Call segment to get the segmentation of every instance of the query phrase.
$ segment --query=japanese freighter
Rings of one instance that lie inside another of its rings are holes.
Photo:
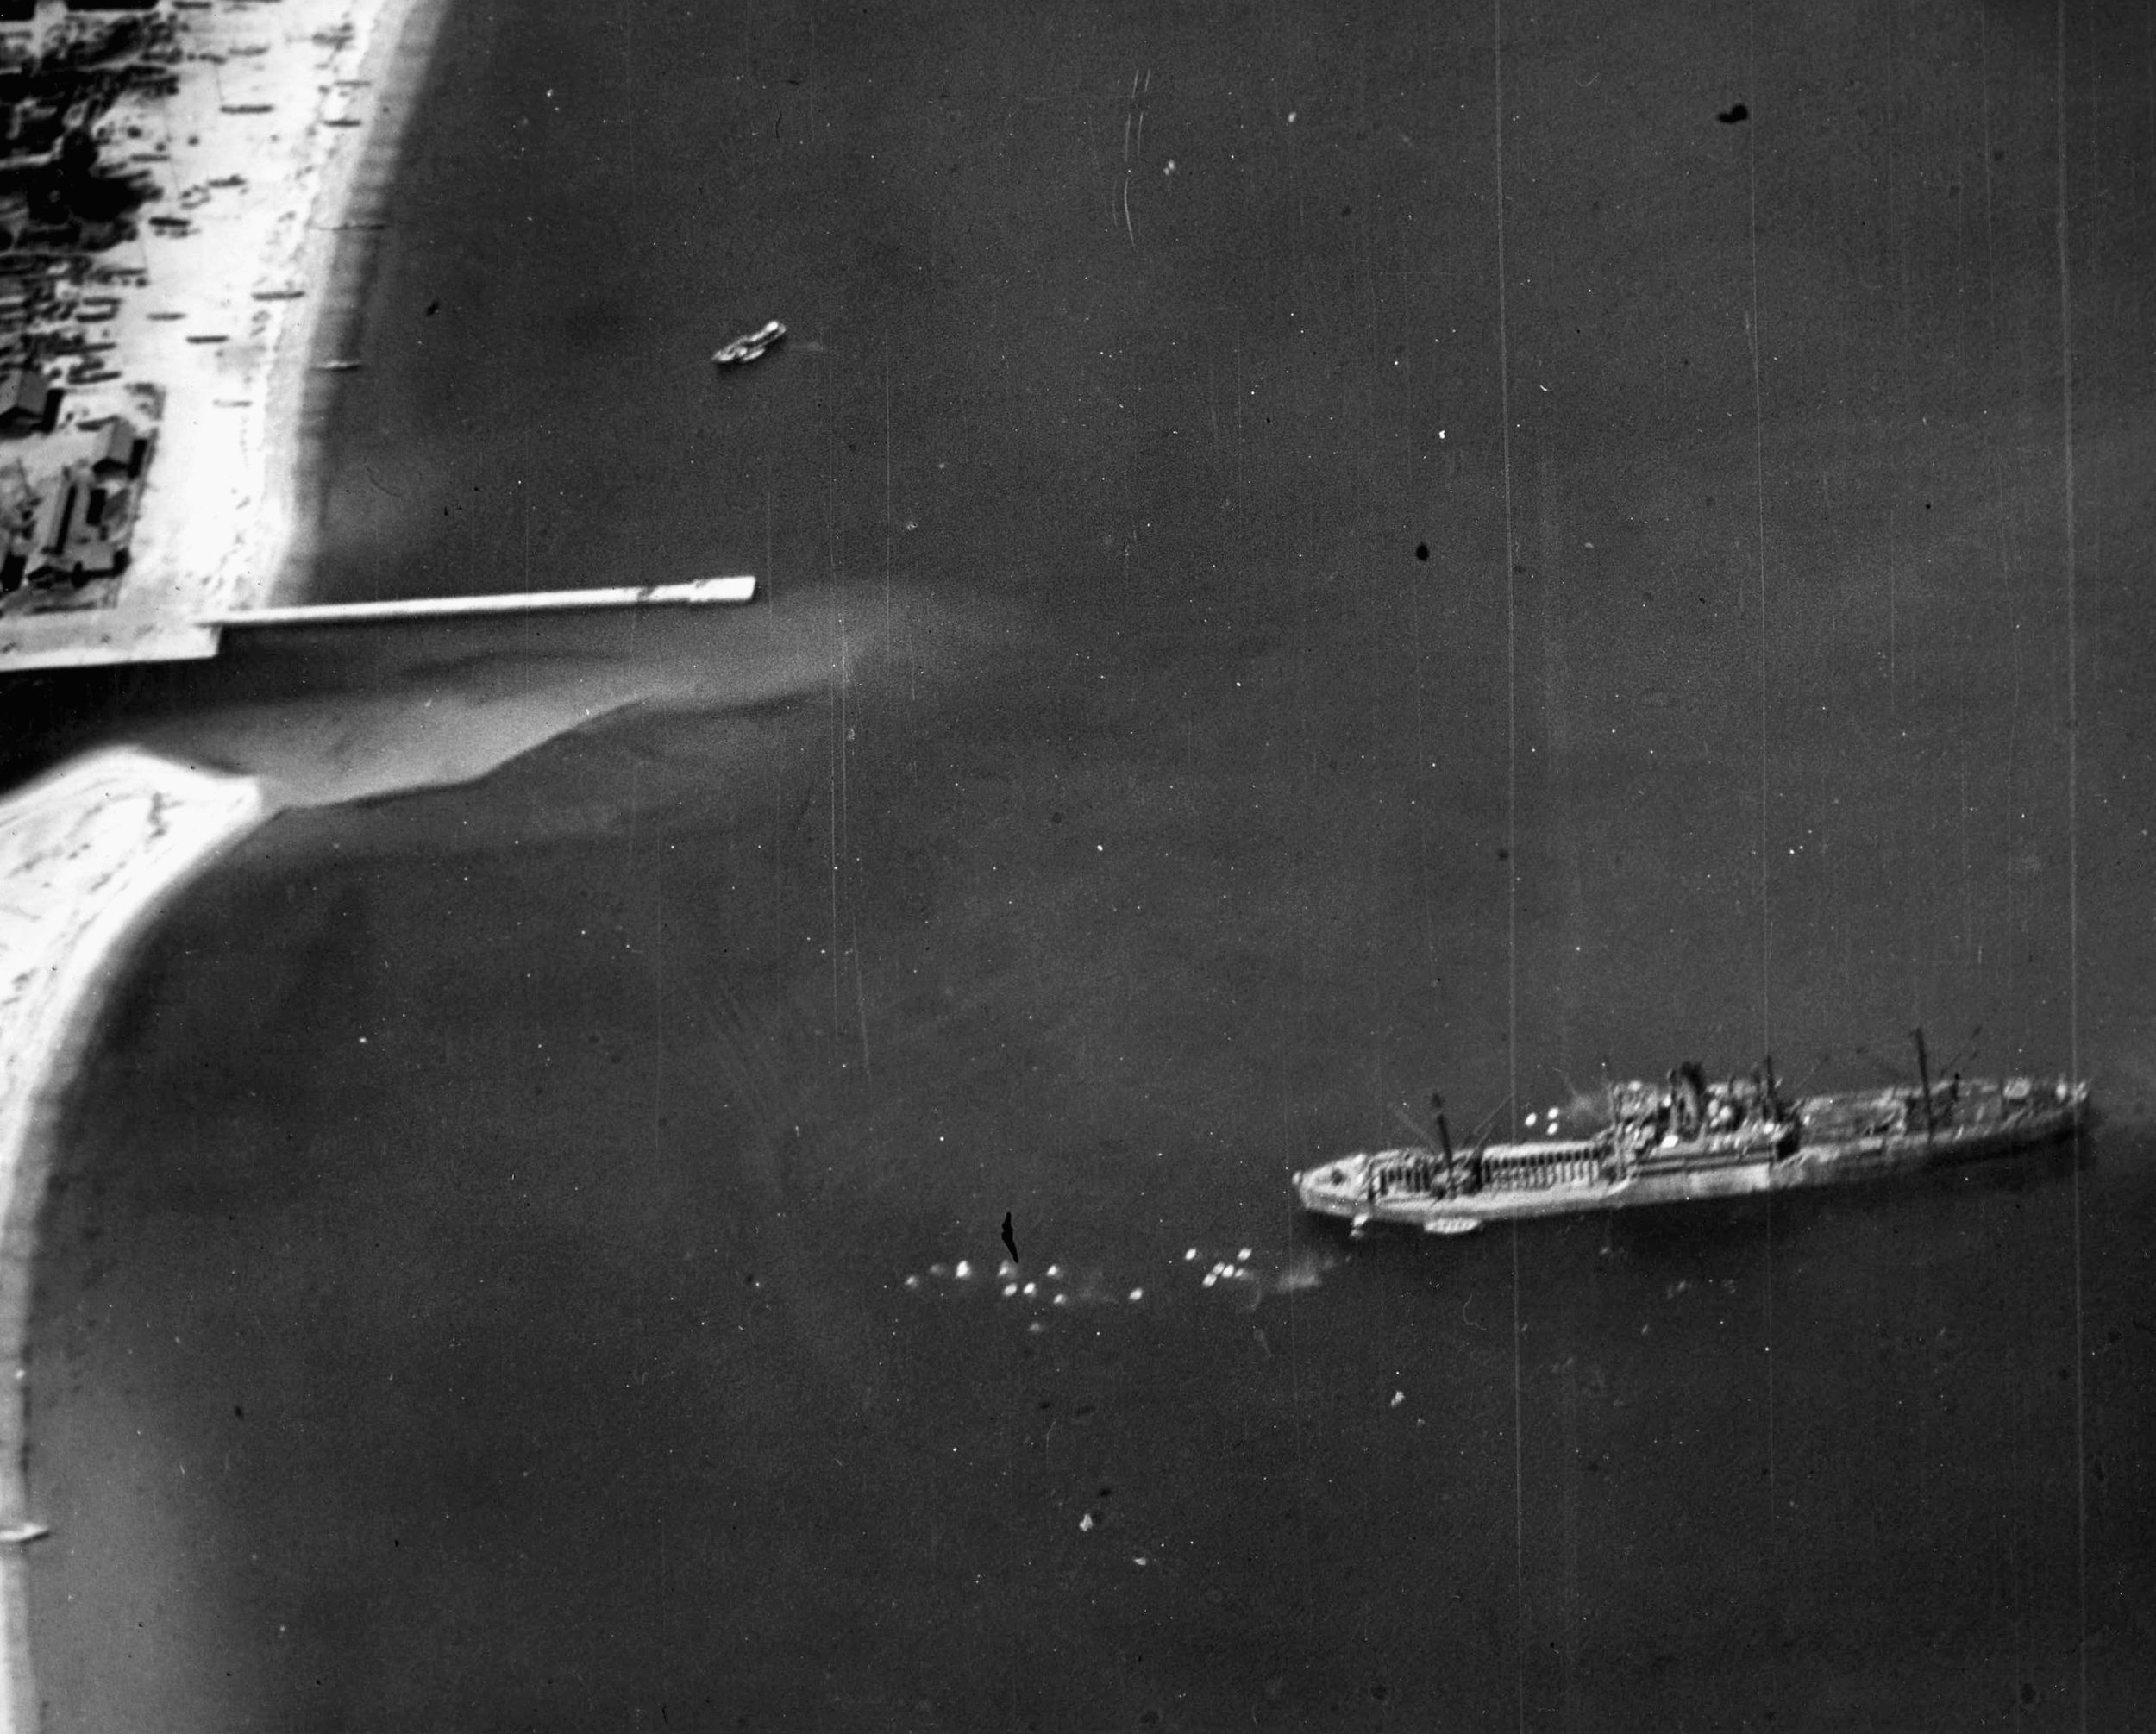
[[[1789,1098],[1781,1091],[1770,1061],[1747,1075],[1710,1083],[1696,1064],[1677,1067],[1664,1083],[1625,1082],[1607,1090],[1607,1124],[1583,1137],[1551,1136],[1456,1149],[1438,1101],[1436,1137],[1426,1143],[1348,1155],[1295,1174],[1294,1187],[1306,1209],[1363,1227],[1389,1223],[1438,1234],[1461,1234],[1494,1222],[1846,1184],[2038,1149],[2068,1141],[2084,1123],[2087,1083],[2060,1078],[1931,1079],[1919,1041],[1919,1085]]]

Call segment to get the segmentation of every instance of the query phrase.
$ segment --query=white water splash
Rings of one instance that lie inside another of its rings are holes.
[[[1079,1268],[1059,1261],[1031,1276],[1025,1267],[1006,1258],[997,1266],[994,1280],[984,1285],[972,1280],[981,1270],[965,1258],[932,1262],[924,1271],[905,1274],[899,1285],[906,1293],[956,1299],[971,1293],[1031,1313],[1051,1318],[1057,1309],[1135,1306],[1203,1295],[1234,1299],[1246,1311],[1255,1311],[1267,1298],[1313,1292],[1339,1261],[1338,1255],[1320,1248],[1299,1249],[1282,1261],[1261,1255],[1247,1244],[1216,1256],[1196,1246],[1162,1266],[1147,1282],[1131,1282],[1130,1271],[1113,1276],[1099,1268]]]

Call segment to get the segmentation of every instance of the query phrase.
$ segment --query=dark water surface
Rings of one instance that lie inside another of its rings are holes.
[[[560,738],[475,785],[285,816],[181,904],[135,967],[75,1111],[49,1211],[33,1341],[34,1637],[53,1729],[767,1727],[2131,1728],[2156,1717],[2156,1318],[2151,652],[2153,64],[2146,13],[2109,5],[2036,10],[1564,7],[1503,23],[1501,298],[1492,17],[1472,9],[518,7],[460,0],[402,175],[331,459],[324,592],[349,597],[763,574],[846,678],[730,684]],[[1378,1138],[1439,1081],[1465,1118],[1697,1055],[1846,1085],[1880,1078],[1918,1022],[1977,1069],[2081,1067],[2111,1115],[2084,1153],[1892,1192],[1556,1224],[1444,1243],[1332,1237],[1294,1218],[1288,1168]],[[366,688],[365,663],[272,643],[222,673],[255,690]],[[1008,1211],[1034,1297],[930,1274],[963,1257],[992,1274]],[[709,350],[774,316],[793,335],[756,367],[717,375]],[[657,622],[607,627],[610,657],[688,654]],[[442,638],[429,654],[489,692],[486,648]],[[2068,443],[2058,217],[2063,165],[2072,376]],[[512,635],[526,662],[588,651],[555,627]],[[1202,1282],[1245,1247],[1257,1281]]]

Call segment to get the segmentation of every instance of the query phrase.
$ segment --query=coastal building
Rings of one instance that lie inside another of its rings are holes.
[[[57,407],[57,396],[45,375],[34,367],[16,367],[0,374],[0,433],[20,434],[45,428]]]
[[[94,579],[112,577],[121,569],[121,554],[116,544],[103,537],[91,535],[79,538],[70,547],[62,569],[78,587]]]
[[[116,415],[105,424],[91,461],[93,469],[101,476],[139,477],[147,456],[148,438],[126,417]]]
[[[79,588],[96,579],[115,578],[126,569],[136,504],[135,481],[121,464],[100,472],[91,461],[78,460],[39,482],[31,482],[18,466],[0,472],[0,595],[17,592],[26,585],[41,591],[66,581]],[[128,428],[116,444],[141,459],[141,436]]]
[[[22,463],[16,462],[0,471],[0,594],[20,589],[26,577],[31,545],[29,531],[39,504],[38,491],[30,483]]]
[[[86,479],[80,466],[70,466],[41,498],[31,535],[30,558],[33,568],[55,564],[66,549],[72,534],[78,523],[78,511],[86,493]]]

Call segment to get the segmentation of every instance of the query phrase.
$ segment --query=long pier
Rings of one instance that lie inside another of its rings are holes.
[[[755,599],[757,580],[752,576],[728,576],[672,584],[467,597],[419,598],[363,603],[278,606],[239,610],[204,617],[202,624],[214,628],[298,627],[373,623],[409,619],[459,618],[481,616],[674,605],[742,604]]]
[[[759,583],[754,575],[729,575],[669,584],[461,597],[235,609],[185,619],[122,607],[0,618],[0,676],[19,670],[152,662],[208,660],[219,654],[224,632],[241,629],[332,627],[662,606],[740,605],[755,600]]]

